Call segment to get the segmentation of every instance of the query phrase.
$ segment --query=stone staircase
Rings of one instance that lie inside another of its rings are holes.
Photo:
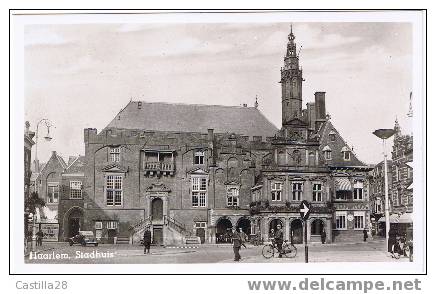
[[[149,216],[148,218],[142,219],[136,223],[136,224],[129,228],[130,233],[129,240],[129,244],[139,244],[141,239],[142,239],[143,233],[146,227],[150,226],[151,224],[151,220]]]
[[[200,238],[192,235],[192,232],[187,229],[185,225],[172,218],[168,216],[165,216],[164,223],[167,229],[167,236],[166,245],[174,245],[176,244],[180,245],[189,244],[189,245],[196,244],[200,244],[201,242]]]
[[[118,236],[114,242],[116,244],[130,244],[130,237],[128,236]]]

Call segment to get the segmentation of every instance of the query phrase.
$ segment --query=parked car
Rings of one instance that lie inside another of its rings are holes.
[[[98,246],[98,242],[94,236],[93,232],[91,231],[79,231],[79,234],[78,234],[73,237],[69,238],[69,242],[70,246],[73,246],[75,244],[79,244],[83,246],[90,245]]]

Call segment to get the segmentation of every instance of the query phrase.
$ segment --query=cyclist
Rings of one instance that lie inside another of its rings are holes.
[[[277,224],[277,229],[274,235],[274,241],[277,247],[279,254],[278,258],[282,258],[282,247],[284,239],[284,236],[282,228],[280,224],[278,226]]]

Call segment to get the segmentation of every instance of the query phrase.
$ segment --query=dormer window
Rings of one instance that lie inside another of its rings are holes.
[[[110,161],[113,162],[120,162],[120,152],[121,148],[119,147],[111,147],[110,150]]]
[[[332,158],[331,152],[331,148],[329,146],[325,146],[322,150],[325,160],[331,160]]]
[[[330,132],[329,135],[329,140],[331,141],[335,141],[336,139],[336,133],[332,132]]]
[[[194,164],[199,165],[203,165],[205,161],[205,151],[203,150],[197,150],[194,154]]]
[[[343,155],[343,160],[346,161],[350,161],[351,159],[351,153],[350,149],[346,146],[344,146],[341,150],[341,151]]]

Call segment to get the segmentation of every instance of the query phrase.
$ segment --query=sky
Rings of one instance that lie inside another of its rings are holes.
[[[254,104],[256,94],[259,98],[259,109],[277,128],[281,127],[281,103],[280,68],[283,63],[290,23],[179,23],[107,24],[54,24],[26,25],[24,32],[24,70],[25,120],[30,121],[32,130],[41,118],[48,118],[54,124],[50,131],[53,141],[42,141],[46,131],[41,127],[38,145],[38,159],[45,163],[54,149],[66,159],[70,156],[84,154],[83,129],[91,127],[101,131],[130,100],[154,102],[231,105]],[[303,105],[314,100],[314,92],[326,91],[326,108],[334,125],[363,162],[372,164],[382,161],[382,142],[371,133],[377,128],[393,128],[396,117],[405,133],[410,133],[411,119],[406,116],[409,106],[409,94],[412,89],[412,25],[404,23],[292,23],[298,49],[301,45],[300,64],[303,69]]]

